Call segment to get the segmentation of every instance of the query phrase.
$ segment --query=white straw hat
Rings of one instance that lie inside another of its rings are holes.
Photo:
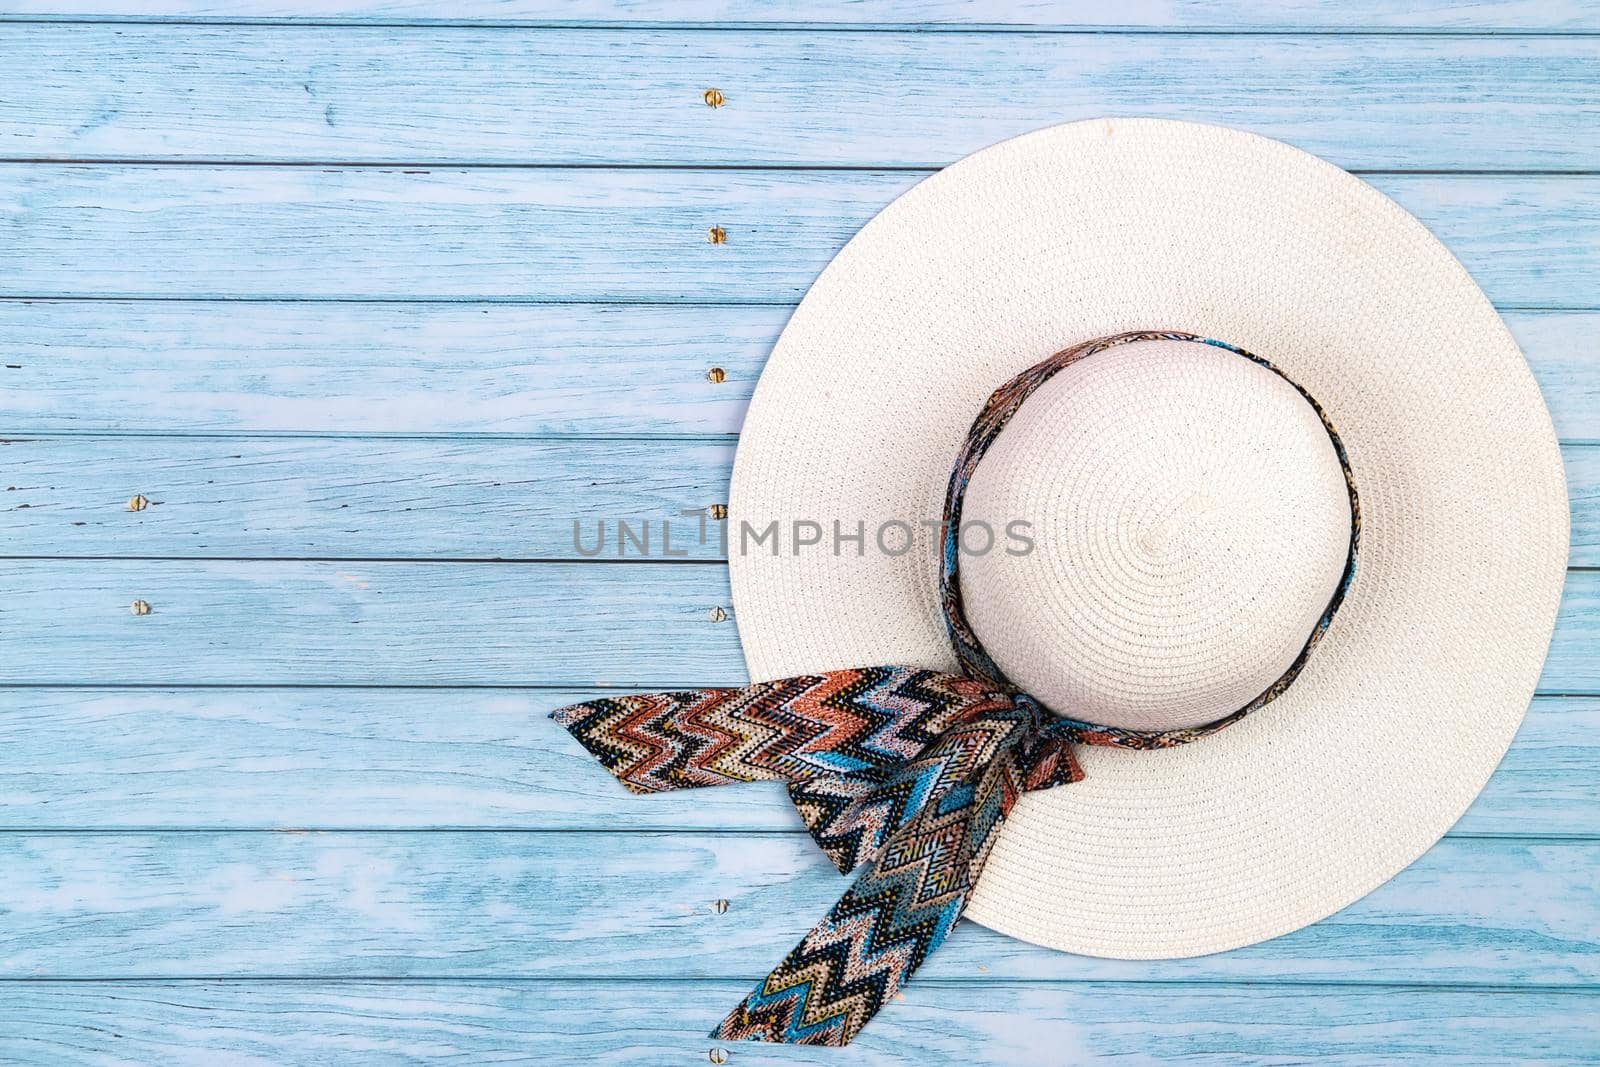
[[[1569,516],[1558,445],[1536,386],[1508,331],[1462,267],[1413,217],[1358,179],[1295,148],[1238,131],[1164,120],[1099,120],[1046,129],[982,151],[929,178],[884,210],[841,251],[799,306],[768,362],[743,428],[730,497],[730,550],[735,614],[753,680],[880,663],[958,670],[939,596],[939,521],[956,454],[990,392],[1054,352],[1123,331],[1183,331],[1237,346],[1275,365],[1283,376],[1219,347],[1151,338],[1099,351],[1063,369],[1025,400],[971,475],[962,517],[995,538],[961,558],[960,584],[969,623],[1003,673],[1058,714],[1142,732],[1199,726],[1236,710],[1282,675],[1318,623],[1346,564],[1353,518],[1340,457],[1307,397],[1315,399],[1343,443],[1360,503],[1360,560],[1344,601],[1304,669],[1275,702],[1210,737],[1164,750],[1079,746],[1085,781],[1024,795],[1006,820],[965,916],[999,931],[1058,949],[1117,958],[1185,957],[1254,943],[1314,922],[1366,894],[1417,858],[1459,818],[1502,758],[1535,688],[1553,626],[1565,571]],[[740,537],[779,522],[777,541]]]

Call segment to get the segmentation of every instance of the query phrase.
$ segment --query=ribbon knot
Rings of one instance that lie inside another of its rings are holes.
[[[874,669],[881,676],[845,714],[859,714],[872,693],[887,693],[903,704],[918,703],[919,710],[902,709],[901,715],[916,718],[923,707],[932,721],[916,726],[922,748],[894,763],[892,759],[846,772],[821,774],[792,781],[787,792],[813,840],[843,874],[868,861],[926,809],[947,816],[970,805],[992,788],[1001,787],[1002,820],[1019,793],[1078,780],[1083,776],[1066,741],[1045,736],[1042,708],[1028,697],[1016,698],[971,687],[968,680],[931,672],[889,667]],[[1001,779],[989,781],[996,765],[1005,771]]]
[[[1096,340],[1059,352],[997,388],[975,419],[953,469],[945,499],[941,583],[941,608],[962,675],[906,666],[874,666],[786,678],[741,687],[610,697],[557,710],[553,717],[632,792],[645,793],[764,780],[784,781],[809,835],[840,872],[862,871],[833,908],[713,1032],[712,1037],[826,1045],[846,1045],[946,937],[964,911],[1001,826],[1022,793],[1075,782],[1084,777],[1071,749],[1075,743],[1151,750],[1185,744],[1224,728],[1279,696],[1297,676],[1337,609],[1354,574],[1360,535],[1360,507],[1343,445],[1319,405],[1295,384],[1322,419],[1346,474],[1352,517],[1350,550],[1343,577],[1300,654],[1281,677],[1242,709],[1201,727],[1147,733],[1058,717],[1009,682],[969,626],[962,606],[959,579],[961,503],[969,479],[986,450],[1029,394],[1077,359],[1137,340],[1186,340],[1230,350],[1283,376],[1272,364],[1233,346],[1183,333],[1139,331]]]

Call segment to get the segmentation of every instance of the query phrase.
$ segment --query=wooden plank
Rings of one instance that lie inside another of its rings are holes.
[[[791,309],[785,306],[539,305],[504,303],[271,303],[0,300],[1,431],[8,433],[122,432],[601,435],[735,434],[758,374]],[[1541,384],[1559,433],[1565,440],[1600,442],[1600,311],[1506,311],[1505,316]],[[714,385],[705,377],[712,366],[724,369],[724,382]]]
[[[0,834],[0,859],[8,875],[0,887],[0,975],[7,978],[224,977],[367,977],[756,978],[782,957],[848,884],[806,838],[799,835],[579,833],[183,833],[162,834]],[[1052,952],[965,923],[920,973],[932,981],[975,976],[1060,980],[1208,980],[1460,984],[1593,984],[1600,975],[1600,948],[1592,918],[1600,843],[1467,839],[1442,842],[1391,882],[1328,920],[1291,935],[1228,953],[1173,961],[1096,960]]]
[[[736,1067],[850,1064],[889,1067],[912,1063],[1231,1064],[1243,1067],[1294,1062],[1340,1065],[1410,1062],[1465,1064],[1581,1064],[1600,1055],[1592,1022],[1598,998],[1590,991],[1384,988],[1304,989],[1291,986],[1001,983],[982,979],[960,985],[917,980],[841,1054],[837,1049],[712,1042],[704,1033],[749,991],[744,982],[208,982],[18,983],[3,987],[11,1026],[0,1034],[0,1055],[9,1063],[67,1067],[115,1062],[208,1066],[218,1063],[392,1063],[398,1059],[601,1064],[705,1064],[716,1048]]]
[[[0,601],[0,631],[7,635],[8,654],[0,664],[0,683],[222,684],[474,684],[685,685],[746,678],[734,625],[725,565],[649,563],[582,564],[14,561],[6,564],[7,597]],[[142,618],[129,610],[136,598],[152,606]],[[715,608],[725,609],[725,621],[712,621]]]
[[[0,555],[109,555],[160,557],[326,558],[724,559],[723,524],[707,518],[710,507],[726,503],[734,448],[726,441],[456,441],[392,439],[259,439],[81,437],[14,439],[4,450],[6,485],[0,500]],[[133,494],[145,496],[143,511],[129,511]],[[1593,477],[1600,484],[1600,449],[1595,449]]]
[[[76,431],[553,434],[623,435],[732,434],[738,432],[754,382],[791,309],[765,306],[543,305],[496,303],[248,303],[0,300],[0,407],[4,433]],[[1582,395],[1600,388],[1600,313],[1574,313],[1571,334],[1536,313],[1512,313],[1531,333],[1551,386]],[[1600,438],[1600,405],[1573,402],[1569,421],[1585,435]],[[707,381],[713,366],[725,372],[721,384]]]
[[[0,109],[0,145],[8,159],[566,164],[944,165],[985,145],[1052,123],[1108,115],[1182,117],[1241,127],[1297,143],[1350,169],[1600,169],[1600,143],[1592,135],[1600,83],[1590,76],[1600,43],[1585,36],[1435,38],[1431,36],[1122,35],[719,32],[377,28],[50,25],[0,24],[8,61],[0,72],[0,99],[27,100],[27,107]],[[725,105],[708,108],[702,96],[709,86],[723,91]]]
[[[658,687],[737,684],[747,679],[737,639],[724,563],[561,563],[157,561],[121,560],[16,560],[6,563],[7,596],[0,600],[0,631],[6,634],[7,656],[0,663],[0,684],[234,685],[264,684],[507,685]],[[1592,653],[1600,634],[1600,571],[1573,571],[1569,578],[1540,689],[1553,694],[1600,695],[1600,662]],[[136,617],[128,607],[136,599],[149,603],[151,613]]]
[[[802,12],[760,0],[472,0],[443,5],[435,0],[58,0],[15,0],[7,5],[6,19],[93,18],[138,21],[197,20],[280,20],[297,23],[477,24],[536,26],[652,26],[717,29],[733,27],[900,27],[920,29],[1019,28],[1078,30],[1139,29],[1157,32],[1264,30],[1335,32],[1405,31],[1574,33],[1600,29],[1600,9],[1590,0],[1551,5],[1509,0],[1428,0],[1398,5],[1389,0],[1357,0],[1337,5],[1267,0],[1227,3],[1216,0],[1127,0],[1112,7],[1090,0],[1042,3],[1037,0],[989,0],[978,6],[962,0],[828,0],[807,4]]]
[[[722,302],[796,300],[849,235],[922,175],[855,171],[422,169],[414,171],[296,167],[207,167],[25,165],[0,165],[0,241],[9,253],[0,296],[213,298],[612,300]],[[1388,176],[1372,182],[1418,216],[1460,257],[1492,299],[1502,306],[1593,308],[1600,265],[1600,176]],[[706,229],[723,225],[727,243],[711,244]]]
[[[766,786],[691,791],[642,797],[627,794],[544,716],[554,707],[594,698],[598,690],[269,688],[241,689],[0,688],[0,720],[7,724],[0,754],[0,829],[297,828],[632,830],[736,829],[799,833],[799,823],[781,788]],[[1600,836],[1600,794],[1592,788],[1592,769],[1600,760],[1600,699],[1543,697],[1535,700],[1515,742],[1486,788],[1452,832],[1458,835]]]
[[[722,525],[705,517],[710,507],[725,503],[735,448],[731,441],[521,441],[68,437],[14,439],[4,449],[6,483],[0,495],[0,556],[128,556],[174,558],[519,559],[726,558]],[[1600,447],[1579,445],[1564,448],[1573,524],[1571,566],[1600,566]],[[129,511],[135,493],[149,501],[140,512]]]
[[[1567,485],[1572,517],[1569,548],[1569,566],[1600,567],[1600,448],[1592,446],[1568,446],[1562,453],[1566,463]]]
[[[1585,313],[1529,313],[1509,312],[1504,317],[1533,369],[1560,436],[1565,440],[1600,442],[1600,316],[1590,320]]]

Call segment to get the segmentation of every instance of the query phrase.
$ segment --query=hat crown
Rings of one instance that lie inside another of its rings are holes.
[[[1019,408],[975,469],[964,500],[961,583],[969,623],[1006,677],[1057,712],[1077,719],[1144,732],[1210,724],[1247,704],[1285,674],[1328,606],[1349,559],[1350,499],[1338,453],[1314,406],[1285,378],[1239,354],[1197,341],[1151,340],[1111,348],[1072,363],[1040,387]],[[986,537],[975,522],[1003,535],[985,552]]]

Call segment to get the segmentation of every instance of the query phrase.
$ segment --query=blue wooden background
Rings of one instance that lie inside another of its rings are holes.
[[[633,1064],[954,1063],[1583,1062],[1600,1058],[1600,655],[1600,4],[1593,0],[942,2],[575,0],[23,0],[0,17],[0,884],[0,1061],[34,1063],[338,1063],[436,1059]],[[788,311],[841,242],[896,194],[967,151],[1038,126],[1110,112],[1225,122],[1289,140],[1362,174],[1419,216],[1464,260],[1515,330],[1549,399],[1563,443],[1573,498],[1573,571],[1541,692],[1499,774],[1451,835],[1388,886],[1315,927],[1237,953],[1131,964],[1047,953],[966,924],[848,1053],[716,1045],[702,1034],[841,891],[775,788],[631,799],[579,754],[542,713],[599,690],[740,681],[743,673],[723,562],[704,550],[685,563],[599,563],[571,551],[572,517],[661,517],[723,501],[744,403]]]

